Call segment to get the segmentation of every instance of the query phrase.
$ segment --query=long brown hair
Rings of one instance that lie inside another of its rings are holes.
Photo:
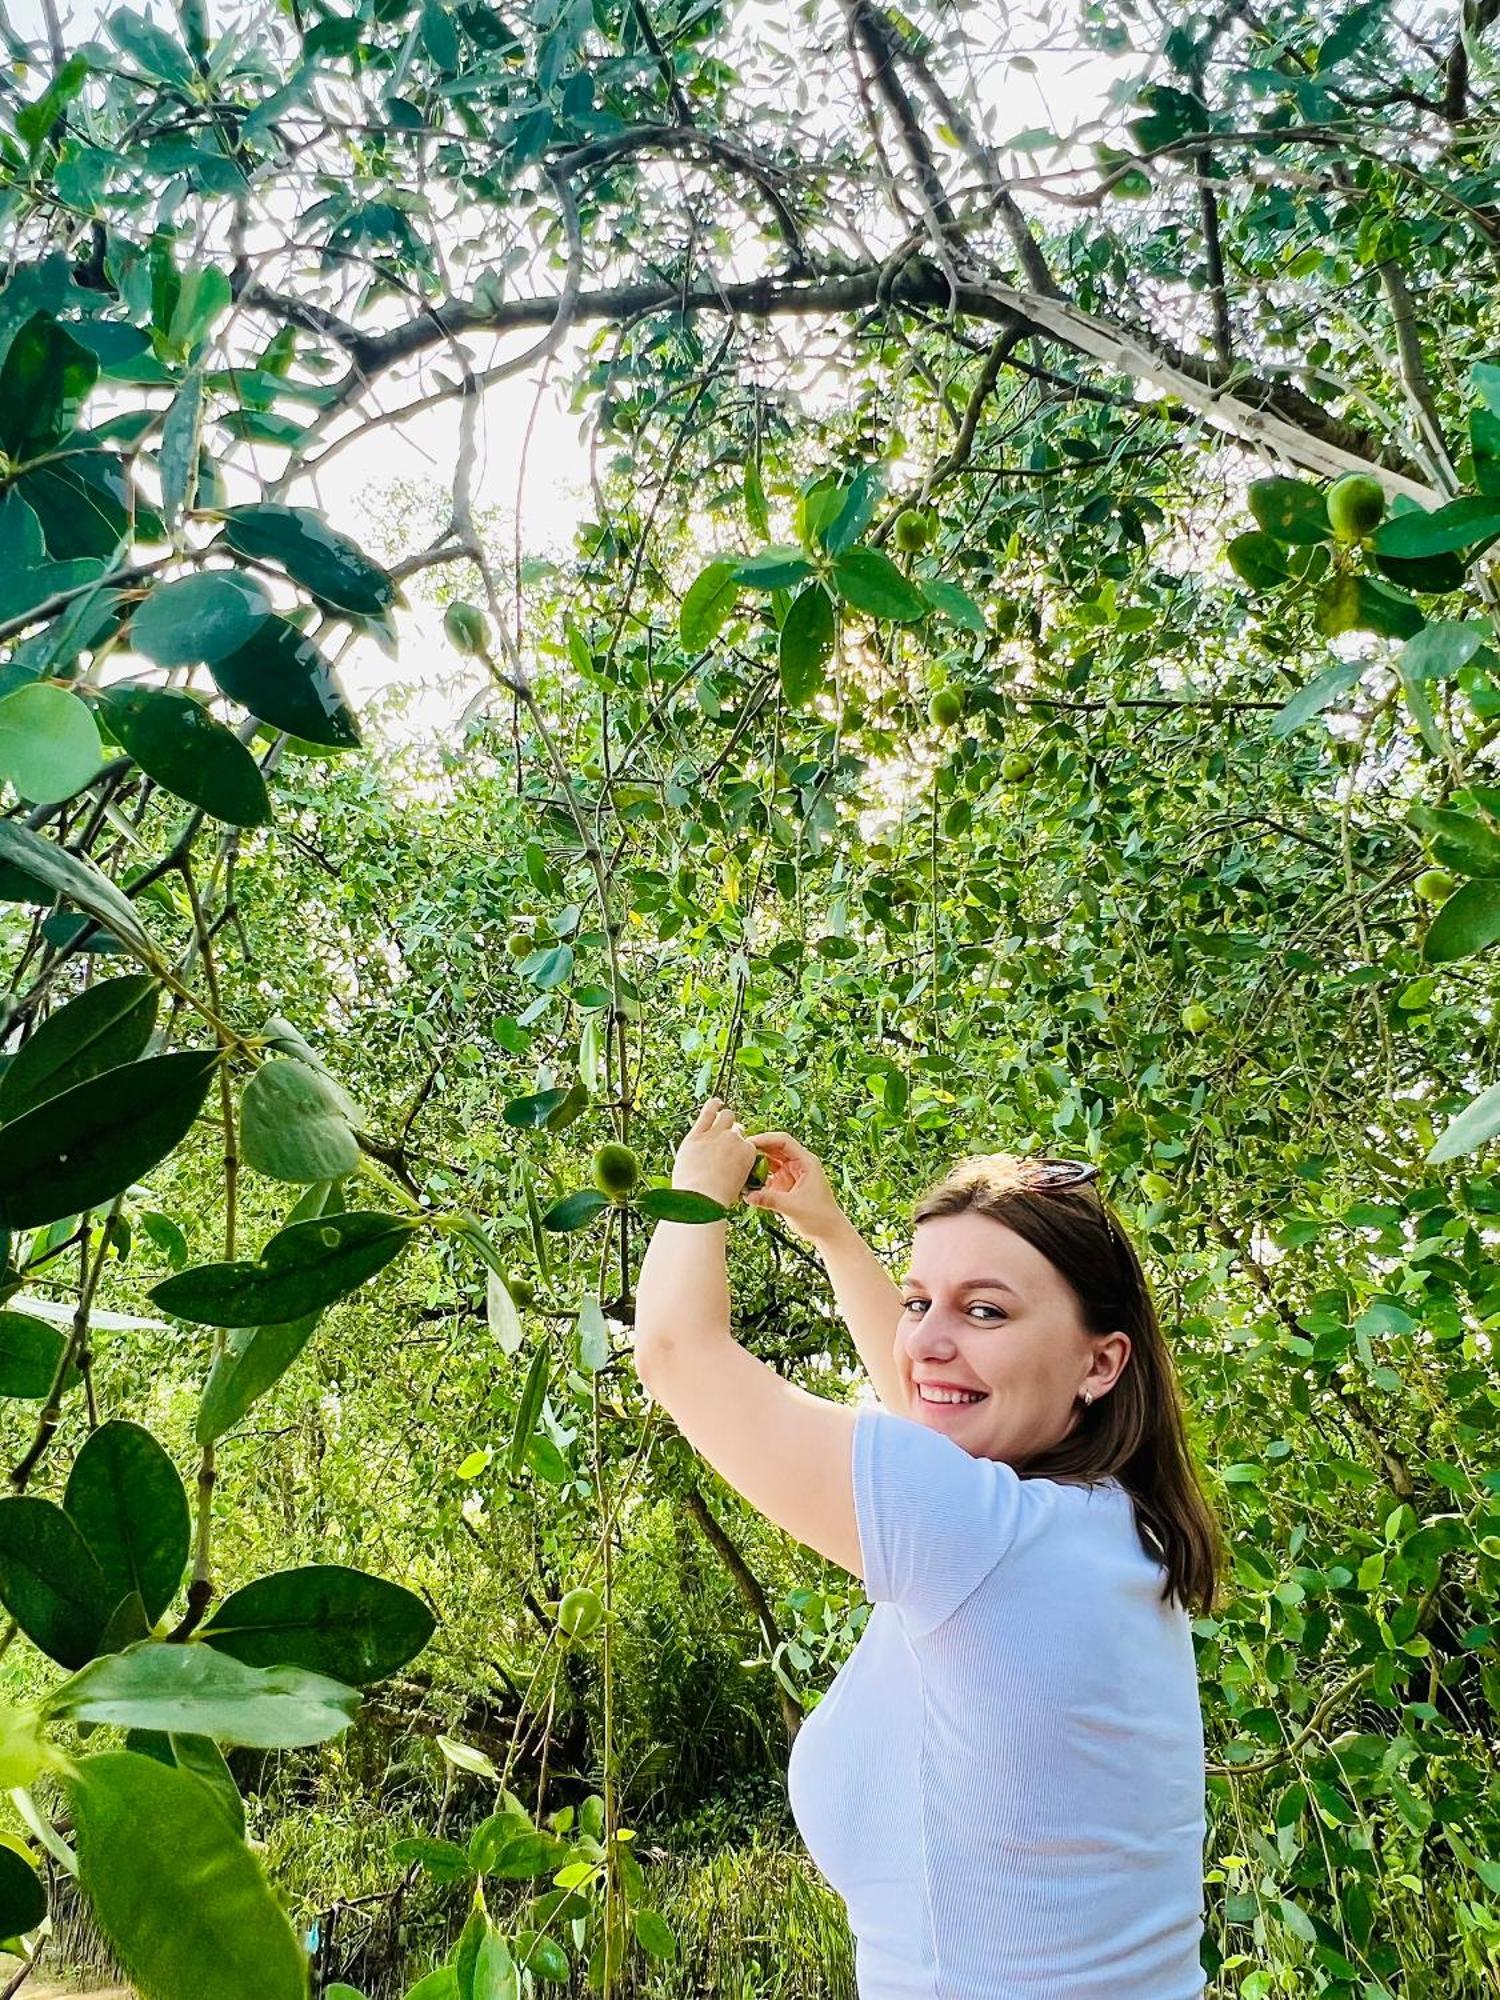
[[[1086,1332],[1099,1338],[1117,1329],[1131,1338],[1131,1354],[1110,1392],[1081,1410],[1080,1422],[1066,1438],[1015,1468],[1023,1478],[1046,1477],[1093,1483],[1114,1476],[1130,1494],[1141,1544],[1167,1571],[1161,1600],[1176,1596],[1184,1608],[1211,1615],[1225,1553],[1222,1531],[1193,1466],[1176,1374],[1141,1262],[1117,1215],[1107,1207],[1094,1182],[1038,1189],[1024,1185],[1020,1157],[1001,1153],[970,1155],[960,1160],[922,1195],[912,1210],[912,1223],[975,1209],[1009,1228],[1048,1258],[1076,1295]]]

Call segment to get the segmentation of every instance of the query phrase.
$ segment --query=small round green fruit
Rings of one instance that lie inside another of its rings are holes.
[[[613,1199],[619,1199],[629,1194],[637,1185],[641,1177],[640,1160],[633,1149],[617,1142],[606,1142],[598,1147],[593,1157],[593,1173],[595,1186]]]
[[[1023,751],[1006,752],[1001,761],[1001,775],[1004,780],[1011,783],[1020,782],[1030,775],[1034,767],[1034,761],[1030,755]]]
[[[1326,510],[1336,538],[1344,542],[1355,542],[1372,533],[1385,514],[1386,498],[1379,481],[1370,475],[1355,473],[1340,478],[1327,493]]]
[[[1456,878],[1446,869],[1434,867],[1425,870],[1416,877],[1413,887],[1417,895],[1425,901],[1436,904],[1444,902],[1454,891],[1457,886]]]
[[[525,1273],[511,1269],[506,1276],[506,1288],[518,1310],[523,1310],[531,1306],[535,1299],[535,1291],[532,1281]]]
[[[772,1171],[771,1162],[765,1154],[757,1152],[744,1184],[745,1189],[758,1189],[764,1186]]]
[[[1140,1187],[1153,1203],[1165,1202],[1172,1197],[1171,1183],[1162,1174],[1152,1171],[1145,1171],[1140,1176]]]
[[[917,507],[906,507],[897,515],[894,525],[894,538],[897,546],[903,553],[916,554],[926,548],[932,537],[933,521],[928,510]]]
[[[932,695],[929,704],[929,719],[938,728],[950,728],[957,724],[963,714],[963,698],[959,689],[949,686],[938,688]]]
[[[1181,1013],[1182,1026],[1189,1034],[1200,1034],[1213,1025],[1214,1018],[1210,1010],[1201,1002],[1192,1002],[1184,1006]]]
[[[488,627],[485,615],[479,608],[463,600],[452,600],[446,608],[443,621],[445,633],[457,651],[467,655],[477,654],[488,643]]]
[[[511,935],[506,939],[506,950],[512,958],[519,959],[529,955],[534,948],[534,940],[528,935],[519,932]]]
[[[582,1639],[592,1635],[604,1618],[604,1606],[597,1592],[586,1586],[571,1588],[560,1600],[557,1613],[557,1622],[561,1630],[571,1638]]]

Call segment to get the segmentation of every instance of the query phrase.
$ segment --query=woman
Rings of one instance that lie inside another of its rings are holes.
[[[798,1735],[788,1771],[792,1809],[812,1856],[849,1907],[860,2000],[1196,2000],[1202,1993],[1203,1742],[1189,1610],[1212,1610],[1222,1541],[1191,1466],[1171,1363],[1137,1255],[1089,1182],[1093,1168],[982,1155],[963,1160],[915,1205],[912,1268],[900,1291],[846,1220],[816,1158],[783,1132],[745,1133],[720,1098],[709,1099],[677,1152],[673,1185],[777,1211],[820,1251],[880,1400],[877,1407],[845,1408],[795,1387],[739,1347],[730,1330],[725,1224],[658,1223],[642,1264],[635,1311],[641,1382],[712,1466],[772,1522],[862,1579],[874,1607],[860,1642]],[[744,1187],[757,1150],[774,1168],[760,1191]]]

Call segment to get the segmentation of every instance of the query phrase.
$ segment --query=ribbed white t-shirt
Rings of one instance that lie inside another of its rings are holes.
[[[923,1423],[874,1407],[858,1410],[851,1449],[855,1505],[871,1613],[858,1644],[796,1736],[787,1773],[792,1811],[811,1856],[848,1907],[860,2000],[1199,2000],[1205,1989],[1199,1949],[1203,1927],[1204,1751],[1195,1660],[1187,1612],[1159,1600],[1165,1573],[1138,1540],[1129,1493],[1116,1482],[1093,1488],[1020,1476],[1006,1463],[978,1457]]]

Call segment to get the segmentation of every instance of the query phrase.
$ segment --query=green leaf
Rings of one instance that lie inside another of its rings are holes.
[[[421,1220],[362,1210],[311,1219],[284,1227],[266,1243],[259,1260],[209,1263],[177,1273],[152,1287],[149,1295],[164,1310],[180,1318],[225,1327],[280,1325],[323,1309],[355,1290],[405,1249]]]
[[[263,502],[230,509],[225,520],[225,537],[231,547],[251,559],[277,563],[322,602],[333,608],[362,615],[379,615],[395,602],[396,586],[392,578],[349,537],[331,527],[315,509]]]
[[[576,1191],[551,1205],[540,1218],[543,1229],[555,1231],[574,1231],[587,1225],[604,1208],[610,1206],[609,1197],[590,1189]]]
[[[1485,948],[1500,938],[1500,881],[1472,880],[1461,885],[1440,907],[1423,940],[1421,955],[1426,963],[1450,962]]]
[[[272,609],[270,598],[255,580],[230,571],[212,570],[156,585],[133,614],[130,636],[133,647],[160,666],[173,667],[207,662],[232,654],[247,642]]]
[[[453,1966],[444,1965],[426,1975],[408,1990],[404,2000],[459,2000],[456,1976]]]
[[[21,1629],[46,1656],[69,1668],[79,1668],[92,1657],[115,1605],[100,1568],[71,1518],[53,1501],[26,1493],[0,1498],[0,1600]]]
[[[291,1183],[319,1183],[354,1171],[361,1152],[350,1121],[355,1109],[346,1094],[324,1072],[298,1060],[283,1057],[264,1062],[245,1086],[240,1107],[241,1148],[245,1162],[255,1170]]]
[[[184,513],[193,509],[197,496],[204,403],[204,383],[201,369],[194,368],[185,376],[164,417],[158,460],[163,520],[170,535],[175,533]]]
[[[361,1703],[357,1689],[292,1664],[262,1669],[247,1665],[203,1643],[174,1644],[148,1639],[93,1661],[46,1696],[46,1713],[80,1722],[202,1735],[221,1743],[268,1749],[289,1748],[321,1742],[349,1727]]]
[[[321,1319],[320,1310],[285,1323],[231,1329],[212,1365],[203,1392],[195,1428],[195,1441],[201,1445],[212,1443],[235,1427],[258,1399],[287,1371],[306,1345]]]
[[[80,53],[70,56],[39,98],[16,111],[14,127],[33,159],[59,119],[76,97],[91,71],[88,55]],[[0,1922],[0,1936],[16,1935],[15,1929],[6,1929]]]
[[[732,612],[740,587],[736,579],[737,561],[717,560],[707,565],[690,586],[683,598],[679,615],[679,633],[683,646],[690,651],[701,651],[711,645]]]
[[[110,12],[106,21],[107,32],[126,57],[150,78],[163,83],[191,88],[195,80],[195,71],[185,49],[145,15],[127,7],[117,7]]]
[[[1402,647],[1399,658],[1403,671],[1418,680],[1445,678],[1457,673],[1489,639],[1486,625],[1476,621],[1440,620],[1429,623]]]
[[[205,1643],[251,1666],[290,1663],[361,1688],[394,1672],[423,1650],[435,1629],[435,1618],[423,1600],[401,1585],[352,1568],[317,1563],[258,1578],[233,1593],[214,1612],[202,1635]]]
[[[51,316],[41,312],[28,320],[13,337],[0,370],[0,449],[16,464],[22,464],[48,451],[76,428],[83,404],[98,377],[98,359]]]
[[[832,575],[835,586],[845,602],[873,617],[900,622],[914,622],[928,615],[928,601],[892,561],[877,549],[859,547],[850,549],[835,558]]]
[[[210,1737],[184,1732],[133,1728],[126,1732],[124,1748],[152,1757],[169,1766],[177,1766],[198,1776],[211,1789],[237,1834],[242,1838],[246,1830],[243,1801],[222,1750]]]
[[[8,862],[32,879],[66,898],[99,922],[149,965],[156,964],[156,953],[129,900],[90,860],[66,852],[30,829],[0,819],[0,863]]]
[[[103,573],[103,564],[93,559],[57,562],[50,560],[38,514],[27,504],[18,488],[13,488],[0,502],[0,618],[20,617],[59,592],[78,589]]]
[[[29,1227],[105,1203],[140,1179],[183,1140],[200,1110],[218,1061],[218,1050],[175,1052],[117,1066],[46,1101],[4,1127],[0,1145],[0,1219],[13,1228]]]
[[[549,1359],[547,1347],[544,1343],[538,1345],[532,1357],[518,1407],[516,1422],[509,1450],[508,1467],[512,1476],[518,1476],[525,1457],[525,1450],[540,1411],[547,1386]]]
[[[607,1323],[597,1298],[587,1294],[580,1303],[576,1324],[579,1367],[589,1373],[596,1373],[608,1364],[611,1352],[610,1339]]]
[[[835,640],[835,621],[833,607],[823,586],[815,581],[802,590],[789,609],[779,636],[779,670],[784,697],[792,707],[806,706],[825,683],[824,668],[833,651]]]
[[[790,546],[774,545],[734,565],[734,574],[738,582],[759,590],[772,591],[797,584],[811,574],[811,566],[799,550]]]
[[[763,538],[768,538],[770,530],[768,508],[760,474],[754,457],[746,457],[743,482],[746,519],[753,532]]]
[[[117,683],[103,693],[100,704],[112,733],[143,771],[175,796],[198,806],[228,825],[247,826],[263,824],[271,815],[264,777],[248,748],[197,699],[183,691]]]
[[[1278,475],[1251,482],[1247,495],[1249,507],[1260,528],[1281,543],[1313,543],[1329,539],[1332,533],[1323,492],[1305,482]]]
[[[648,1187],[635,1196],[635,1204],[641,1213],[651,1219],[703,1223],[721,1220],[729,1215],[730,1210],[715,1200],[695,1190],[666,1187]]]
[[[1263,531],[1238,534],[1227,545],[1226,556],[1236,575],[1255,590],[1264,591],[1280,587],[1291,579],[1292,573],[1288,565],[1285,545],[1274,536]]]
[[[210,330],[231,303],[232,289],[229,276],[219,265],[189,266],[181,272],[179,288],[167,332],[167,339],[171,347],[188,354]]]
[[[1427,513],[1419,510],[1392,515],[1376,529],[1371,544],[1377,554],[1408,559],[1466,550],[1500,533],[1500,498],[1482,495],[1461,497]]]
[[[1473,409],[1470,418],[1470,438],[1474,469],[1474,482],[1480,493],[1489,496],[1500,495],[1500,415],[1485,407]]]
[[[561,1946],[541,1932],[527,1929],[515,1932],[513,1940],[517,1965],[524,1971],[528,1971],[535,1977],[559,1984],[566,1983],[570,1975],[569,1959]]]
[[[1489,1086],[1468,1104],[1462,1112],[1447,1125],[1425,1157],[1426,1164],[1437,1164],[1469,1153],[1500,1131],[1500,1082]]]
[[[137,1059],[148,1045],[155,1023],[160,987],[149,974],[128,974],[96,983],[49,1016],[16,1053],[0,1078],[0,1120],[13,1120],[48,1099],[80,1085],[107,1070]]]
[[[1429,838],[1435,863],[1466,876],[1500,878],[1500,836],[1484,821],[1474,814],[1451,809],[1438,809],[1416,806],[1408,814],[1410,823]]]
[[[464,1847],[452,1841],[424,1836],[400,1838],[391,1845],[391,1859],[402,1866],[414,1863],[420,1866],[438,1882],[451,1883],[466,1880],[476,1872]]]
[[[214,1793],[198,1776],[124,1750],[83,1758],[70,1785],[81,1876],[101,1928],[134,1986],[156,2000],[305,2000],[308,1984],[307,1959],[256,1858],[236,1835]]]
[[[97,725],[86,703],[70,690],[47,683],[35,683],[18,688],[0,700],[0,778],[7,779],[24,801],[49,805],[71,798],[97,775],[104,759]]]
[[[334,748],[356,747],[360,741],[358,728],[337,675],[314,643],[286,620],[275,614],[263,619],[246,642],[229,653],[210,659],[207,664],[218,687],[259,719],[306,741]]]
[[[569,1856],[567,1843],[551,1835],[535,1830],[520,1830],[497,1843],[485,1866],[484,1873],[505,1880],[531,1879],[554,1870]]]
[[[156,1622],[173,1598],[187,1563],[191,1533],[188,1497],[170,1456],[148,1429],[125,1419],[108,1419],[89,1434],[75,1457],[62,1503],[99,1565],[112,1601],[138,1591],[148,1623]]]
[[[677,1941],[670,1927],[658,1912],[649,1908],[637,1908],[633,1914],[636,1937],[644,1950],[653,1957],[662,1960],[670,1960],[676,1956]]]
[[[457,31],[445,7],[437,0],[423,0],[420,16],[422,40],[428,54],[439,69],[448,74],[458,70],[460,62],[460,44]]]
[[[1492,363],[1475,363],[1471,370],[1470,379],[1474,390],[1492,414],[1500,418],[1500,365]]]
[[[944,578],[923,578],[918,583],[924,597],[935,611],[950,622],[979,636],[985,636],[988,629],[983,612],[973,598],[959,586]]]
[[[47,1914],[47,1897],[41,1881],[22,1856],[9,1846],[0,1845],[0,1937],[12,1939],[34,1930]]]
[[[62,1329],[22,1312],[0,1311],[0,1395],[29,1400],[46,1400],[68,1343]],[[64,1392],[76,1387],[81,1379],[76,1366],[70,1366],[63,1388]]]
[[[873,516],[879,483],[866,468],[861,468],[843,491],[842,503],[837,513],[824,529],[821,538],[829,553],[837,556],[850,547],[868,527]]]

